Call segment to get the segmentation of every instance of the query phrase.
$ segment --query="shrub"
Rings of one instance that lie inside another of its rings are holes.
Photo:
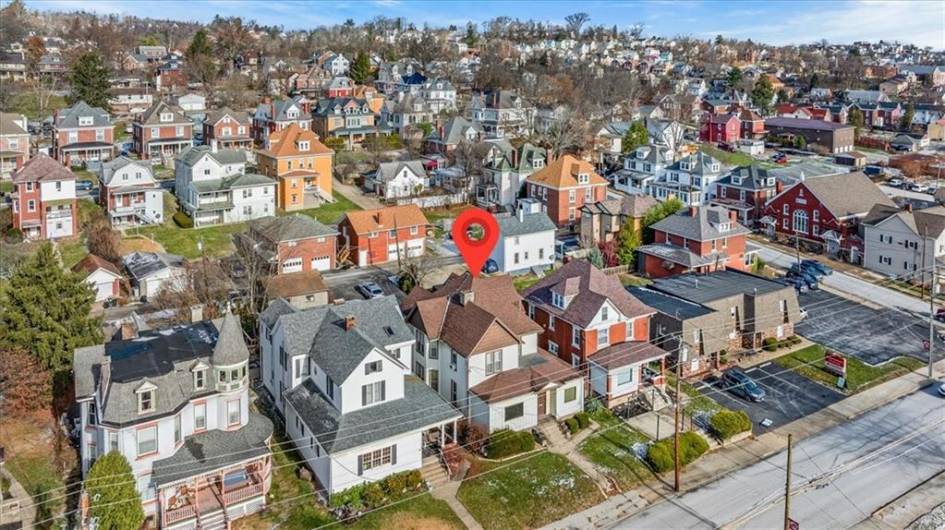
[[[567,418],[564,422],[569,431],[572,435],[579,431],[580,427],[578,421],[574,418]]]
[[[722,440],[726,440],[737,434],[750,430],[752,425],[751,421],[748,415],[743,411],[721,410],[714,414],[710,420],[711,431],[717,437]]]
[[[381,483],[385,491],[388,495],[395,496],[402,494],[407,487],[407,478],[405,473],[396,473],[385,478]]]
[[[673,438],[668,438],[650,445],[647,452],[647,460],[655,471],[659,473],[667,471],[674,468],[674,445]],[[697,459],[708,450],[708,442],[695,432],[685,432],[680,435],[680,455],[681,465],[685,466]]]
[[[422,474],[420,470],[411,470],[405,474],[406,480],[406,485],[407,489],[412,490],[419,489],[423,482]]]
[[[486,447],[486,457],[496,459],[504,458],[534,449],[535,440],[530,432],[524,431],[520,432],[503,429],[493,433]]]
[[[582,412],[575,415],[575,419],[576,419],[581,429],[587,428],[590,424],[590,419],[587,413]]]
[[[727,350],[722,349],[719,353],[719,363],[725,365],[723,364],[727,364],[728,360],[728,354]]]
[[[381,507],[385,502],[386,494],[381,484],[377,482],[367,483],[363,491],[362,496],[364,504],[369,508]]]
[[[363,507],[362,497],[367,484],[361,484],[341,491],[330,496],[329,506],[333,508],[337,508],[343,506],[347,506],[353,509],[359,509]]]
[[[485,428],[478,424],[466,421],[461,424],[460,433],[460,440],[462,445],[472,452],[477,453],[481,452],[488,442],[489,435]]]
[[[777,339],[770,337],[764,339],[763,344],[763,349],[766,351],[775,351],[777,347]]]
[[[175,224],[182,228],[193,228],[193,221],[187,214],[182,211],[177,211],[179,212],[174,213],[173,218]]]

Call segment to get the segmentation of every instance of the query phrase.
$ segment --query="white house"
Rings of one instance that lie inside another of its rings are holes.
[[[515,215],[497,217],[500,235],[490,258],[495,261],[499,271],[505,273],[536,268],[544,269],[553,265],[555,260],[554,246],[556,226],[546,214],[542,212],[540,203],[534,199],[521,199]]]
[[[910,204],[903,208],[878,204],[871,209],[861,223],[864,229],[864,250],[863,267],[888,276],[901,276],[919,273],[914,279],[918,281],[922,281],[929,276],[920,272],[930,270],[945,254],[945,206],[937,206],[920,210],[913,210]]]
[[[647,145],[638,147],[624,158],[624,168],[616,173],[613,182],[614,188],[625,193],[633,195],[640,195],[647,194],[651,183],[662,177],[667,166],[672,164],[674,159],[674,152],[662,145]]]
[[[328,58],[323,64],[323,68],[334,76],[343,76],[348,74],[350,66],[350,61],[341,54],[335,54]]]
[[[483,205],[509,206],[514,204],[527,178],[537,171],[544,168],[547,163],[547,154],[545,150],[530,143],[524,143],[518,149],[506,141],[491,141],[491,146],[485,157],[482,169],[483,176],[477,188],[477,202]]]
[[[131,466],[147,517],[151,518],[152,527],[169,529],[226,528],[235,519],[264,509],[271,480],[271,460],[269,446],[274,427],[268,418],[250,411],[248,364],[249,354],[238,318],[230,314],[216,321],[205,321],[79,349],[74,353],[75,395],[80,409],[80,455],[83,478],[98,457],[115,450],[123,455]]]
[[[706,204],[716,196],[717,182],[723,175],[723,167],[720,161],[702,152],[698,152],[683,158],[668,166],[662,176],[649,184],[648,194],[661,201],[674,196],[688,206],[697,206]]]
[[[104,207],[113,226],[118,227],[132,226],[144,224],[159,224],[164,222],[163,190],[153,176],[151,164],[122,156],[102,164],[100,175],[99,202]]]
[[[182,288],[186,286],[186,280],[185,259],[180,256],[162,253],[136,251],[122,258],[122,263],[129,274],[134,295],[146,300],[155,296],[166,286],[170,288]]]
[[[366,187],[368,187],[379,196],[388,199],[393,199],[418,195],[429,188],[430,180],[422,160],[409,160],[411,161],[388,162],[381,163],[375,173],[366,180]]]
[[[177,157],[175,167],[175,191],[182,209],[192,218],[195,227],[241,222],[275,214],[276,182],[269,177],[246,172],[246,152],[238,150],[215,150],[210,146],[189,147]]]
[[[306,463],[330,495],[364,483],[381,479],[391,474],[421,468],[426,432],[436,432],[439,445],[445,445],[445,428],[448,424],[455,441],[457,421],[461,415],[420,380],[410,375],[409,365],[415,337],[404,322],[393,296],[367,300],[353,300],[342,304],[297,310],[281,299],[273,302],[260,316],[260,353],[263,384],[284,416],[288,436]]]
[[[123,277],[117,267],[111,263],[93,254],[89,254],[73,267],[73,271],[77,272],[83,275],[95,294],[95,301],[99,302],[118,297],[120,293],[120,284]]]
[[[539,349],[537,342],[541,327],[530,319],[523,310],[522,301],[508,275],[474,278],[466,274],[450,276],[445,283],[430,291],[417,286],[401,304],[407,321],[415,330],[417,341],[413,354],[413,372],[463,412],[469,420],[484,427],[490,432],[505,428],[517,430],[532,428],[545,418],[564,419],[584,409],[584,379],[580,372],[546,351]]]
[[[187,113],[195,113],[204,112],[206,109],[206,97],[195,93],[188,93],[176,97],[175,102],[180,109]]]

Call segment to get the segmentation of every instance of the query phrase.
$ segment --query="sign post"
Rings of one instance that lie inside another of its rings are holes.
[[[839,377],[846,378],[847,360],[843,355],[832,352],[827,352],[825,355],[825,370]]]

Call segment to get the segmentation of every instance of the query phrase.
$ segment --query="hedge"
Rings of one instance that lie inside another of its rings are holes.
[[[493,433],[486,446],[486,457],[493,459],[497,459],[504,458],[533,450],[535,445],[535,441],[533,435],[527,431],[512,431],[508,429],[502,429]]]
[[[173,218],[174,222],[181,228],[193,228],[193,221],[187,214],[182,211],[174,212]]]
[[[590,424],[590,419],[588,414],[584,412],[580,412],[575,415],[575,419],[576,419],[581,429],[587,428]]]
[[[330,507],[348,506],[355,509],[375,509],[400,499],[406,494],[418,490],[424,485],[421,470],[413,470],[405,472],[395,473],[375,482],[366,483],[346,489],[331,496],[330,501]]]
[[[712,415],[710,422],[711,431],[717,437],[722,440],[726,440],[737,434],[751,430],[752,423],[748,415],[743,411],[721,410]]]
[[[763,345],[763,349],[766,351],[775,351],[777,348],[777,339],[772,337],[764,338]]]
[[[674,442],[672,436],[649,446],[647,453],[647,460],[651,466],[658,474],[674,468]],[[685,466],[697,459],[708,450],[708,444],[704,438],[695,432],[684,432],[680,436],[681,465]]]
[[[580,427],[577,419],[573,418],[567,418],[564,422],[569,431],[572,435],[576,433],[580,430]]]

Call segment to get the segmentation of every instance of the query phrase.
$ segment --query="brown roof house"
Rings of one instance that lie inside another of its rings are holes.
[[[622,226],[629,221],[632,222],[636,231],[642,236],[642,221],[647,211],[658,203],[655,198],[643,195],[631,195],[613,199],[608,199],[592,203],[587,203],[581,207],[580,236],[585,243],[596,245],[601,242],[614,241]]]
[[[283,299],[293,307],[300,310],[328,304],[331,300],[329,291],[323,280],[321,273],[317,270],[309,270],[271,276],[266,281],[266,296],[269,301],[273,301],[277,299]]]
[[[510,276],[500,276],[473,278],[467,273],[462,275],[452,275],[441,285],[429,291],[418,286],[401,304],[407,323],[415,330],[418,341],[413,354],[413,372],[462,411],[469,420],[483,426],[490,432],[506,428],[521,430],[535,427],[541,419],[549,416],[559,420],[583,410],[584,386],[582,373],[537,346],[542,328],[528,317]]]
[[[80,273],[91,287],[95,295],[95,301],[100,302],[118,297],[120,293],[120,286],[124,277],[116,266],[110,262],[94,254],[89,254],[73,267],[73,271]]]

